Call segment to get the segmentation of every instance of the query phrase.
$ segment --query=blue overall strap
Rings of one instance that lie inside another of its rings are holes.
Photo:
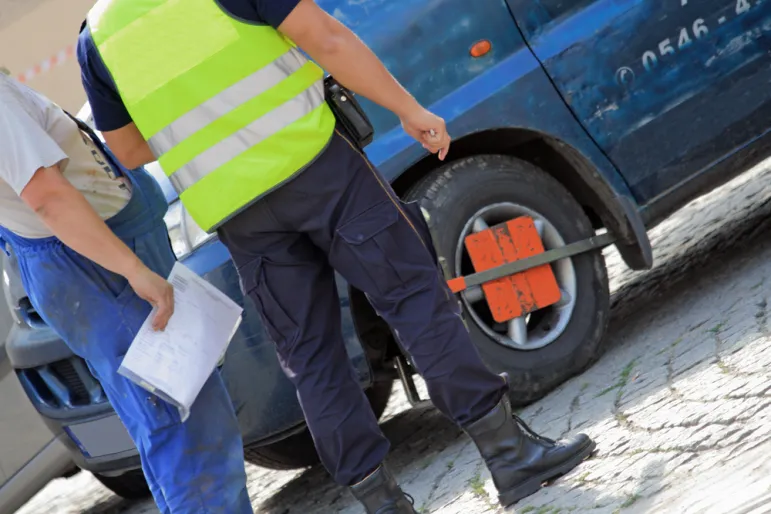
[[[63,110],[67,116],[75,122],[79,129],[88,135],[105,156],[111,166],[118,177],[126,175],[122,172],[123,168],[114,158],[112,154],[89,125],[74,116],[67,111]]]

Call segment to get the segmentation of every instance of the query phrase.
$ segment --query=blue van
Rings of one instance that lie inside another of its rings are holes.
[[[319,4],[362,37],[418,100],[446,119],[454,141],[448,161],[443,164],[404,134],[393,114],[362,100],[376,127],[376,138],[366,152],[405,200],[419,201],[431,228],[440,262],[447,278],[474,271],[462,241],[468,234],[522,215],[532,216],[547,251],[608,231],[628,267],[638,270],[652,267],[652,253],[646,231],[691,200],[711,190],[763,160],[769,153],[771,106],[770,2],[755,0],[475,0],[318,0]],[[530,403],[597,361],[604,349],[603,338],[609,316],[608,278],[602,252],[595,250],[551,263],[561,291],[560,302],[504,324],[495,322],[479,288],[472,288],[460,296],[468,329],[477,348],[492,369],[510,373],[514,404]],[[243,432],[250,462],[273,468],[304,467],[318,461],[292,386],[280,370],[274,350],[250,301],[243,298],[225,247],[194,225],[158,169],[150,167],[167,192],[169,234],[179,259],[245,307],[245,319],[221,365]],[[19,281],[8,261],[6,291],[17,321],[6,345],[8,357],[32,403],[53,430],[62,434],[76,466],[90,471],[118,494],[129,497],[146,494],[136,453],[95,379],[42,322],[15,284]],[[375,313],[364,295],[338,279],[348,354],[377,415],[382,414],[395,379],[402,380],[412,403],[421,401],[414,392],[410,360],[400,352],[387,325]]]

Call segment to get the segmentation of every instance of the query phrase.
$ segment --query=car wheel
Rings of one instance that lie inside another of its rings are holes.
[[[301,432],[271,444],[263,446],[254,446],[245,449],[245,457],[248,462],[261,467],[278,470],[288,470],[309,467],[319,463],[319,458],[310,433],[307,428]],[[377,382],[365,392],[375,415],[378,419],[383,415],[392,391],[393,381]]]
[[[107,476],[94,473],[94,476],[107,488],[120,497],[131,500],[137,500],[149,497],[151,494],[144,475],[141,469],[135,469],[118,476]]]
[[[479,287],[464,292],[460,298],[469,332],[484,361],[496,372],[509,372],[512,403],[525,405],[543,396],[560,383],[584,370],[598,359],[603,350],[602,339],[608,323],[609,297],[607,273],[602,252],[596,251],[556,262],[551,265],[563,295],[559,303],[503,324],[496,323]],[[532,216],[547,251],[595,235],[590,220],[572,195],[554,178],[530,163],[506,156],[488,155],[462,159],[434,171],[415,185],[406,196],[406,201],[418,201],[428,222],[440,262],[447,276],[467,275],[474,272],[464,244],[467,235],[523,215]]]

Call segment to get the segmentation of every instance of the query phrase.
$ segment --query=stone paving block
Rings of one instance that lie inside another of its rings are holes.
[[[713,402],[722,400],[734,391],[738,391],[747,386],[748,377],[740,376],[730,372],[730,369],[716,363],[688,377],[679,377],[674,385],[686,400],[692,401]]]
[[[752,397],[757,397],[768,396],[767,394],[771,389],[771,381],[765,376],[760,375],[752,377],[748,380],[747,388],[745,396]]]
[[[747,326],[735,326],[731,325],[720,334],[720,347],[719,352],[721,356],[731,355],[745,348],[751,344],[758,341],[764,337],[764,333],[760,329],[755,316],[756,312],[748,312],[741,315],[737,315],[736,323],[742,323]]]
[[[746,347],[739,352],[724,357],[723,362],[731,369],[743,374],[762,373],[766,370],[768,370],[771,363],[771,341],[767,337],[757,340],[757,344]]]
[[[624,429],[619,429],[616,433],[623,433],[624,437],[620,437],[616,434],[591,433],[597,442],[598,450],[598,455],[605,457],[612,456],[619,456],[628,454],[637,450],[640,446],[640,441],[643,437],[642,434],[627,434]]]
[[[747,441],[752,440],[754,435],[760,433],[760,438],[765,438],[765,434],[763,434],[763,427],[766,423],[751,423],[744,422],[742,423],[738,423],[724,434],[722,442],[722,446],[730,448],[736,446],[740,443]]]
[[[653,392],[646,397],[642,398],[636,402],[632,402],[624,408],[624,413],[629,417],[637,415],[645,411],[656,411],[669,408],[670,404],[676,403],[680,401],[672,395],[671,391],[665,388],[663,388]]]
[[[661,405],[657,409],[649,408],[643,410],[639,410],[632,414],[625,411],[616,415],[639,429],[653,431],[673,426],[676,423],[680,423],[699,415],[703,416],[705,413],[699,413],[697,409],[691,405],[674,400]]]
[[[649,369],[638,376],[634,376],[624,388],[617,402],[619,408],[624,409],[642,399],[646,398],[655,391],[666,388],[668,384],[667,369],[665,365],[661,365]]]
[[[744,417],[748,411],[756,403],[757,399],[735,398],[726,398],[721,402],[714,404],[712,408],[706,409],[705,416],[699,420],[705,424],[718,423],[726,425]]]
[[[706,337],[703,341],[699,341],[682,353],[673,358],[670,365],[671,369],[670,376],[674,378],[678,378],[683,375],[697,373],[711,365],[717,361],[716,356],[715,342]]]
[[[425,506],[430,505],[443,498],[448,501],[448,497],[467,487],[468,482],[473,476],[470,470],[481,467],[481,459],[472,442],[468,441],[438,455],[430,465],[421,470],[419,475],[410,480],[405,477],[400,477],[401,486],[412,495],[417,506]]]

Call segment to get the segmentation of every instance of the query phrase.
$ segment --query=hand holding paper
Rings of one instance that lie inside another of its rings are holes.
[[[164,331],[159,333],[152,329],[153,312],[144,323],[128,351],[118,371],[122,375],[178,408],[183,422],[188,418],[190,409],[205,383],[217,365],[240,323],[243,309],[220,291],[180,263],[176,263],[169,277],[169,281],[174,289],[174,313]]]

